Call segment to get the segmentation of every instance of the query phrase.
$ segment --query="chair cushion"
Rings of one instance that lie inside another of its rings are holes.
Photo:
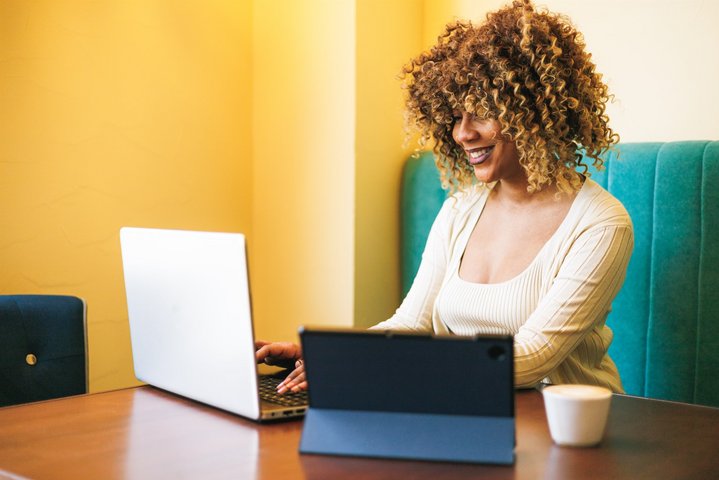
[[[719,231],[716,222],[719,217],[719,200],[712,181],[719,178],[719,142],[688,141],[664,143],[637,143],[620,145],[620,156],[610,155],[604,171],[591,177],[601,183],[625,205],[634,223],[635,247],[624,285],[614,302],[607,324],[614,330],[615,338],[609,352],[617,364],[627,393],[649,397],[719,406],[719,378],[714,373],[719,365],[719,298],[712,287],[719,281]]]
[[[86,383],[85,334],[84,320],[85,310],[83,301],[76,297],[47,295],[0,295],[0,386],[0,406],[49,399],[87,392]]]

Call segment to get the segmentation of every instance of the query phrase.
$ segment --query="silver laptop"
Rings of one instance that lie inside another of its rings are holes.
[[[258,372],[255,355],[245,236],[241,234],[152,229],[124,227],[120,232],[122,255],[135,373],[138,379],[157,387],[254,420],[269,420],[303,415],[307,407],[305,394],[282,395],[272,399],[273,385],[281,381],[282,373],[278,371]],[[265,390],[267,401],[260,398],[260,390]]]

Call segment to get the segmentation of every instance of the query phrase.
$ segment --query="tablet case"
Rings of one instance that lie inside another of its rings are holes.
[[[300,331],[309,389],[309,408],[305,420],[299,452],[306,453],[481,463],[514,464],[515,433],[513,369],[513,340],[511,336],[487,336],[465,337],[348,330],[322,330],[305,328]]]

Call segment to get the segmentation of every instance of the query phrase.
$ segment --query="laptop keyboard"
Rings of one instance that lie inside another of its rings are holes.
[[[298,406],[304,406],[308,404],[308,397],[306,391],[295,393],[289,392],[282,394],[278,394],[276,388],[279,383],[283,380],[280,378],[268,376],[261,376],[259,379],[259,391],[261,399],[269,402],[289,407]]]

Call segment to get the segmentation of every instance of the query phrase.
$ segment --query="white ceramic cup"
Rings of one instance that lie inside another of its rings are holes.
[[[609,389],[596,386],[567,384],[548,386],[543,389],[545,408],[551,435],[555,443],[562,446],[592,446],[597,444],[602,440],[610,407],[612,393]]]

